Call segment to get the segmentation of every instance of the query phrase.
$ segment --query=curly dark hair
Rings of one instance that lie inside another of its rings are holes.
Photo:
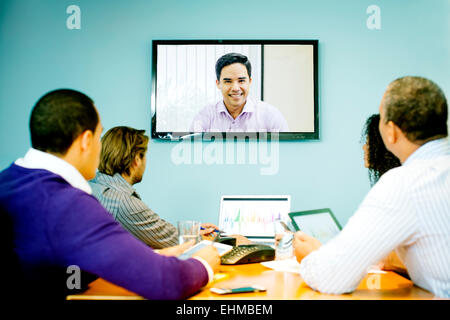
[[[380,114],[372,114],[366,121],[363,130],[362,141],[366,143],[368,148],[369,177],[371,185],[374,185],[384,173],[393,168],[400,166],[401,164],[399,160],[396,156],[386,149],[379,132],[379,128]]]

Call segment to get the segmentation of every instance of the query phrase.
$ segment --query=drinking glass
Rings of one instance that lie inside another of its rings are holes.
[[[200,235],[200,231],[201,223],[197,221],[178,221],[178,226],[179,244],[182,244],[189,241],[194,240],[194,244],[200,241],[201,236]]]
[[[293,232],[288,229],[286,223],[282,220],[277,220],[274,222],[275,242],[275,260],[280,260],[289,259],[294,256],[293,245],[293,239],[294,235]]]

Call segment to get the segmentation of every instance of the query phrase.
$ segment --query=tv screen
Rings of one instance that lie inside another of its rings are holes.
[[[152,106],[152,138],[174,140],[192,137],[222,136],[255,137],[276,135],[280,140],[291,139],[319,139],[318,86],[318,40],[153,40],[153,54],[152,79],[153,83]]]

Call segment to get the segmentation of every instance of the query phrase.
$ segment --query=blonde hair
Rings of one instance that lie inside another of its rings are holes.
[[[148,136],[144,135],[145,130],[139,130],[124,126],[120,126],[109,129],[102,138],[102,147],[99,166],[98,170],[103,173],[111,176],[117,173],[121,174],[125,173],[129,175],[133,161],[138,154],[141,158],[143,158],[147,149],[149,139]]]

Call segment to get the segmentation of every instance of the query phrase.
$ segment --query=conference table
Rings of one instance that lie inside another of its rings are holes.
[[[299,273],[286,271],[277,271],[266,267],[259,263],[237,265],[221,265],[215,276],[214,281],[189,298],[189,300],[243,299],[262,300],[321,300],[325,299],[342,300],[423,300],[436,299],[433,294],[416,286],[409,280],[394,272],[388,271],[372,273],[367,274],[353,293],[339,295],[323,294],[309,288],[302,279]],[[145,298],[100,278],[90,284],[88,290],[80,294],[67,296],[67,300],[141,300]],[[256,285],[265,287],[267,291],[261,292],[220,295],[213,293],[208,289],[212,287],[227,288],[251,286]]]

